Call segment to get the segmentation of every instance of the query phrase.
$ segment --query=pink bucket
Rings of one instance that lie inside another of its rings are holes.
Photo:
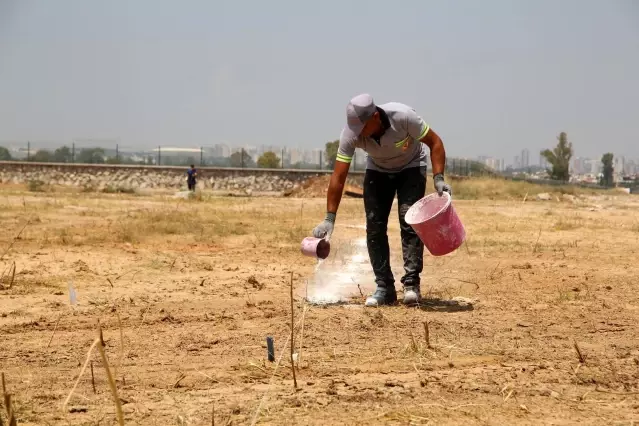
[[[465,230],[452,204],[450,195],[445,191],[441,197],[436,192],[426,196],[418,201],[410,207],[405,216],[405,220],[415,231],[425,246],[433,256],[442,256],[450,253],[460,247],[465,238]]]
[[[303,254],[307,256],[314,257],[322,259],[326,259],[330,252],[330,244],[327,240],[320,238],[307,237],[302,241],[301,246],[301,250]]]

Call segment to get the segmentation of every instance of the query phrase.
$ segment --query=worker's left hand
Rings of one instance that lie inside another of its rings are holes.
[[[446,192],[452,197],[452,187],[448,184],[445,182],[444,177],[442,174],[438,174],[434,176],[434,185],[436,190],[441,197],[445,191]]]

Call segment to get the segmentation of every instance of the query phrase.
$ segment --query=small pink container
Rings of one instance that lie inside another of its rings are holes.
[[[411,207],[407,212],[405,218],[406,222],[414,229],[425,246],[433,256],[442,256],[450,253],[460,247],[466,236],[464,227],[456,213],[451,201],[451,197],[445,191],[441,197],[436,192],[426,196],[415,203]]]
[[[301,250],[303,254],[307,256],[314,257],[322,259],[326,259],[330,252],[330,243],[326,240],[321,238],[307,237],[302,241],[301,246]]]

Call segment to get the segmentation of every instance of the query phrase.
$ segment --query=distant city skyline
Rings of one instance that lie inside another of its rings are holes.
[[[255,147],[272,147],[276,153],[282,150],[304,150],[309,151],[324,150],[327,141],[319,146],[290,146],[261,143],[254,143],[234,144],[222,142],[218,143],[185,145],[177,143],[173,144],[156,145],[152,144],[146,145],[137,145],[129,143],[118,138],[109,139],[103,138],[79,138],[66,141],[32,141],[0,140],[0,146],[26,149],[29,144],[33,150],[42,149],[51,150],[63,146],[70,146],[75,142],[78,149],[91,147],[114,148],[117,144],[122,152],[142,151],[153,151],[159,146],[185,148],[201,148],[212,149],[216,147],[225,146],[232,152],[242,148]],[[543,149],[553,149],[556,144],[556,139],[554,145],[550,145],[536,152],[529,148],[523,147],[518,150],[514,157],[501,156],[488,153],[472,156],[456,154],[454,149],[447,145],[447,155],[451,157],[478,160],[491,159],[503,161],[503,167],[524,168],[530,166],[545,165],[545,159],[540,155]],[[596,159],[600,160],[603,155],[609,151],[604,150],[599,154],[593,156],[587,155],[579,155],[578,147],[573,142],[574,158],[579,157]],[[635,158],[639,159],[639,155],[633,156],[622,153],[612,152],[615,157]],[[362,150],[358,149],[361,153],[365,154]]]
[[[75,155],[79,155],[83,149],[95,148],[99,147],[105,149],[105,157],[121,155],[127,155],[133,158],[142,158],[146,156],[157,157],[161,156],[165,158],[177,155],[205,158],[230,158],[233,154],[243,150],[255,163],[264,152],[273,151],[283,164],[290,166],[297,164],[317,165],[323,169],[327,164],[327,159],[325,153],[325,147],[317,148],[305,148],[287,147],[279,145],[252,145],[232,146],[228,144],[218,144],[196,147],[155,146],[149,149],[121,147],[117,140],[94,140],[82,139],[77,146],[73,143],[55,143],[49,148],[27,144],[8,141],[0,141],[0,146],[8,148],[15,159],[23,160],[35,155],[42,150],[46,150],[52,153],[58,148],[65,146],[70,147]],[[519,155],[514,156],[512,163],[503,158],[486,156],[469,157],[449,155],[449,164],[454,164],[456,159],[477,161],[498,172],[505,172],[509,170],[547,170],[549,166],[545,158],[539,152],[538,161],[531,161],[530,157],[531,153],[528,148],[524,148]],[[603,155],[595,157],[572,156],[570,162],[570,168],[572,176],[597,176],[602,170],[601,158]],[[639,174],[639,159],[613,153],[614,158],[613,163],[615,175],[634,176]],[[357,148],[353,164],[358,169],[364,169],[366,162],[366,153]],[[90,146],[85,145],[90,142]]]

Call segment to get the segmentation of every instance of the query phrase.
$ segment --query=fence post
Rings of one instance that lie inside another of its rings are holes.
[[[322,151],[319,151],[319,166],[320,170],[323,170],[323,155]]]
[[[27,161],[30,161],[30,142],[28,141],[27,157]]]
[[[244,150],[245,149],[241,148],[241,168],[244,168]]]
[[[161,146],[158,146],[158,166],[161,165]]]
[[[72,163],[76,162],[75,161],[75,142],[72,142]]]
[[[200,150],[200,166],[203,166],[203,148],[201,145]]]
[[[119,163],[120,162],[119,157],[119,144],[116,144],[116,163]]]
[[[284,151],[286,150],[282,149],[281,158],[281,168],[284,169]]]

